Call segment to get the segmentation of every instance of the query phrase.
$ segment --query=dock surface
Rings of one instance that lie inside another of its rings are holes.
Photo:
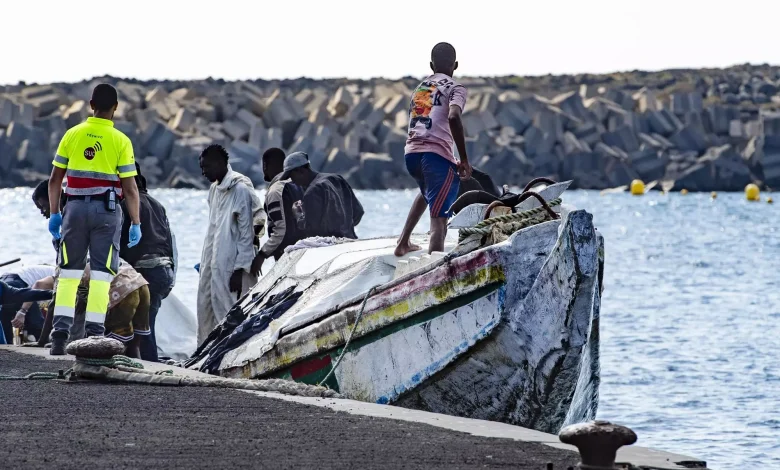
[[[2,428],[0,435],[0,461],[15,469],[151,468],[182,469],[205,468],[393,468],[508,468],[542,470],[549,461],[557,470],[577,464],[578,454],[539,443],[476,436],[423,424],[365,416],[233,390],[202,388],[90,383],[69,384],[40,381],[0,381]],[[54,372],[71,367],[73,361],[56,361],[6,350],[0,350],[0,374],[21,376],[38,371]]]
[[[0,417],[0,468],[34,469],[133,468],[188,469],[205,468],[436,469],[503,468],[545,470],[550,462],[555,470],[574,467],[580,459],[574,448],[560,443],[557,436],[507,424],[470,419],[342,399],[324,399],[225,389],[190,387],[171,387],[91,382],[65,383],[50,380],[0,381]],[[54,372],[72,367],[74,358],[54,359],[44,349],[0,346],[0,375],[23,376],[33,372]],[[619,449],[617,462],[629,462],[642,468],[669,470],[706,467],[705,462],[685,456],[637,446],[629,446]],[[142,361],[147,370],[166,370],[172,367]],[[178,375],[205,376],[199,372],[173,368]]]

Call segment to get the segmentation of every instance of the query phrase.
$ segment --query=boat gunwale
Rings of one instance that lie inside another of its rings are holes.
[[[411,308],[405,313],[383,324],[376,324],[364,331],[356,330],[352,339],[361,338],[388,326],[423,313],[439,303],[447,303],[457,298],[490,285],[504,282],[505,274],[497,256],[490,250],[477,250],[453,259],[448,265],[439,265],[438,269],[442,271],[436,281],[425,284],[423,278],[427,278],[431,271],[416,276],[390,287],[381,293],[372,295],[367,301],[365,310],[361,319],[369,318],[403,303],[408,303],[411,296],[422,297],[449,283],[464,283],[462,290],[452,290],[436,304],[423,306],[421,309]],[[290,345],[290,350],[280,354],[279,346],[290,340],[291,336],[304,330],[328,322],[333,322],[340,313],[344,316],[344,328],[350,329],[358,313],[358,306],[350,304],[326,317],[320,317],[318,322],[314,322],[278,338],[274,346],[259,357],[247,360],[240,364],[219,369],[221,375],[252,377],[271,374],[321,353],[343,346],[346,337],[341,335],[330,344],[324,341],[322,336],[313,337],[301,345]],[[278,359],[288,358],[262,371],[251,371],[252,365],[264,358],[271,359],[271,355]],[[483,282],[467,284],[465,280],[479,271],[485,271]],[[318,343],[313,351],[300,351],[301,348],[313,342]],[[414,289],[402,288],[407,283],[418,284]],[[335,328],[331,335],[341,332],[343,328]],[[453,275],[452,270],[462,268],[461,272]]]

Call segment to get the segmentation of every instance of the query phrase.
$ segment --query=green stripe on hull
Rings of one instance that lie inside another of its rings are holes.
[[[392,334],[419,324],[428,322],[451,311],[469,304],[498,290],[504,284],[496,283],[481,288],[471,293],[428,309],[413,316],[352,341],[349,346],[349,352],[354,351]],[[332,365],[338,358],[344,348],[340,347],[329,352],[308,358],[292,366],[270,375],[270,377],[290,380],[313,385],[318,384],[332,370]],[[292,370],[296,365],[314,361],[326,361],[330,359],[327,366],[294,379],[292,375]],[[339,392],[339,386],[334,373],[324,385]]]

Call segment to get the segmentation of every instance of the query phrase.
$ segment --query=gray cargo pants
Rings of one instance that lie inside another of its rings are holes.
[[[69,199],[63,210],[62,238],[58,255],[58,264],[61,268],[58,283],[52,337],[66,338],[74,320],[78,290],[89,252],[90,268],[89,290],[85,316],[85,332],[87,336],[102,336],[104,332],[103,326],[108,309],[111,282],[118,269],[119,261],[119,247],[122,223],[122,211],[118,203],[115,213],[106,210],[103,195],[79,199]]]

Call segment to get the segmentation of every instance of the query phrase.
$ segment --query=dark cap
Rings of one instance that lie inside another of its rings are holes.
[[[289,179],[291,170],[305,166],[309,164],[309,158],[307,154],[303,152],[294,152],[286,157],[284,161],[283,168],[283,173],[280,179],[284,180]]]

